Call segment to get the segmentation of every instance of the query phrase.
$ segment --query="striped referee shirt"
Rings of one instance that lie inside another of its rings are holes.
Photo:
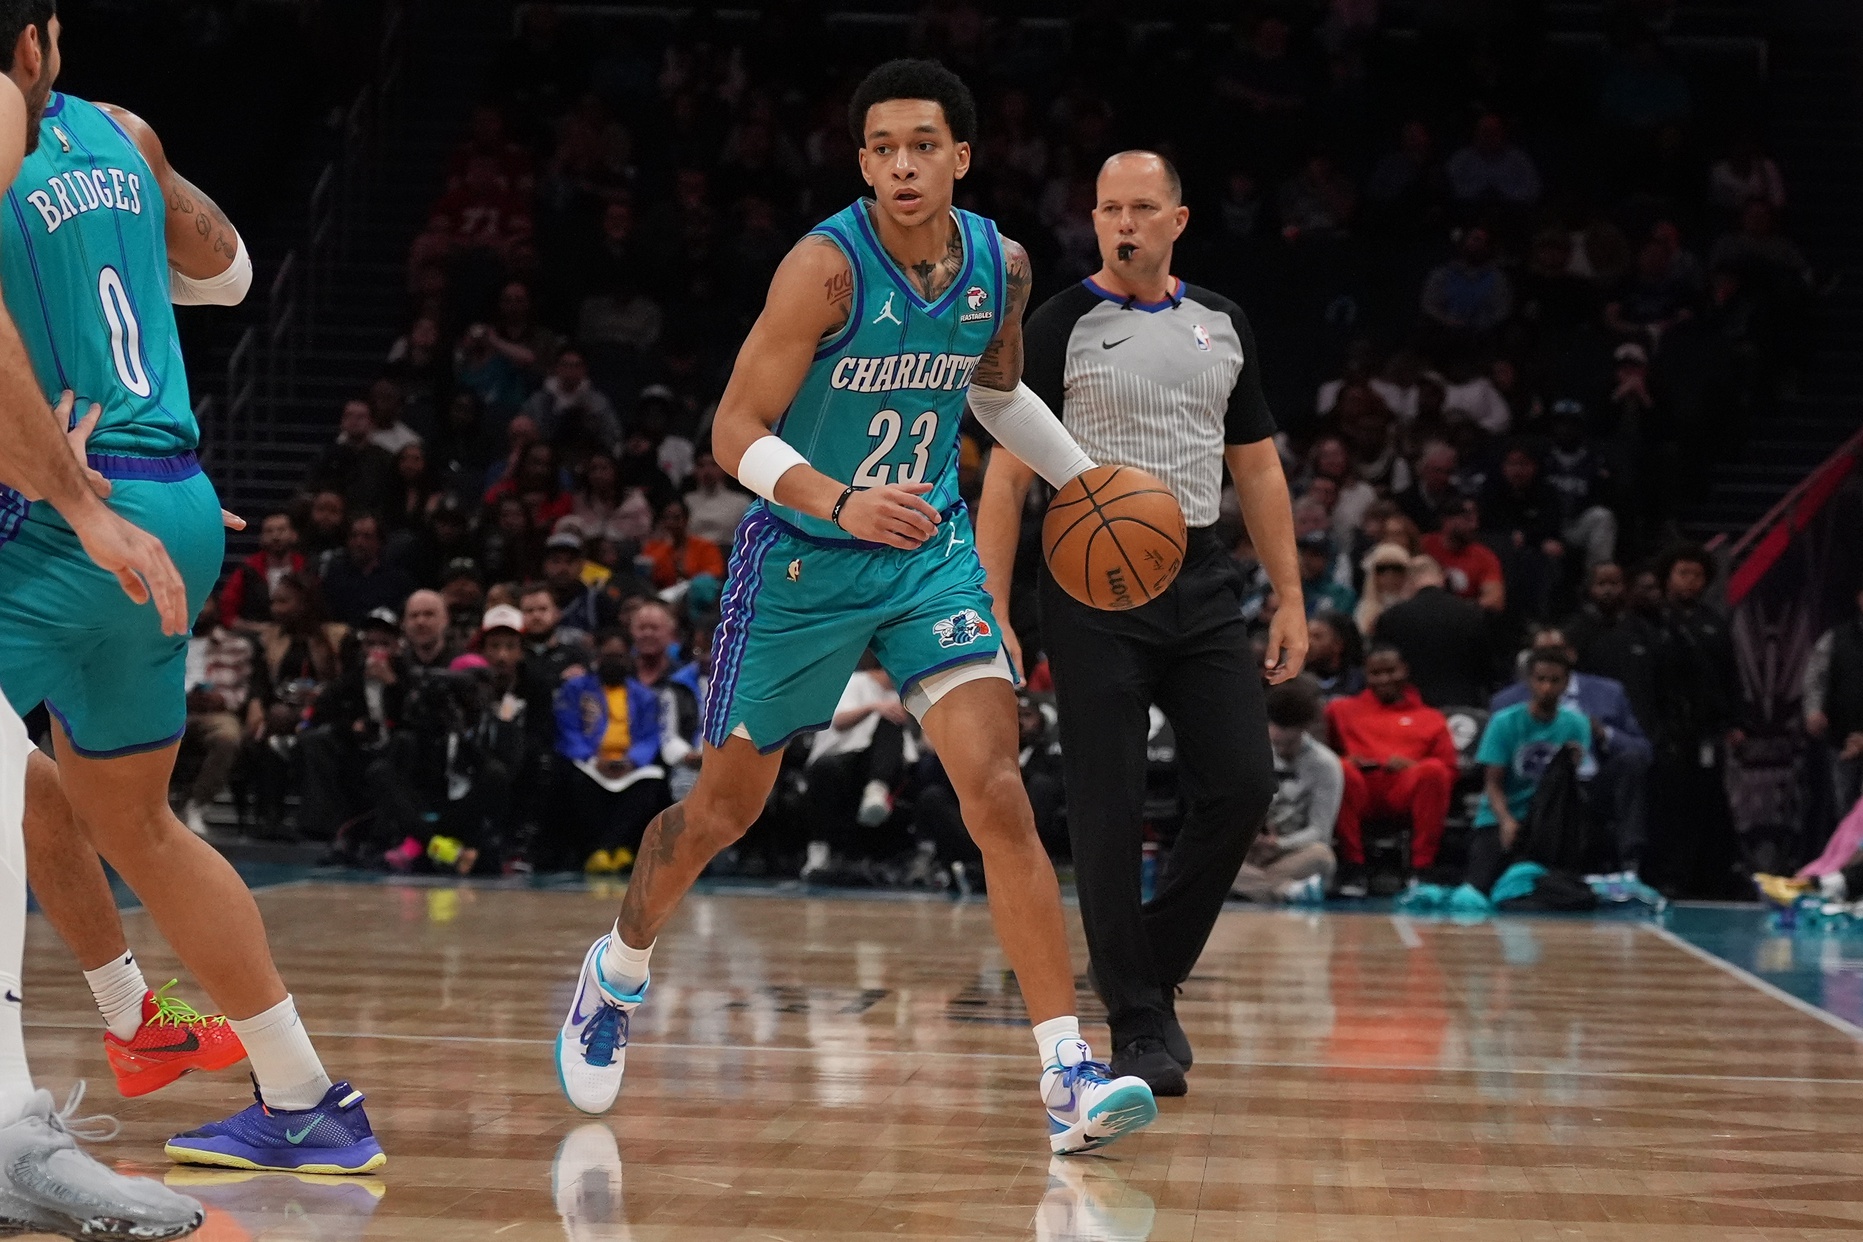
[[[1277,431],[1262,390],[1253,334],[1245,315],[1234,302],[1207,289],[1177,281],[1173,296],[1151,304],[1113,294],[1088,279],[1051,298],[1032,314],[1025,325],[1024,382],[1060,414],[1069,432],[1096,463],[1134,466],[1158,477],[1175,492],[1190,527],[1210,526],[1218,517],[1227,445],[1254,443]]]

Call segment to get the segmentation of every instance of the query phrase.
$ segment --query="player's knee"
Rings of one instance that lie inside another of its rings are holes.
[[[696,832],[704,842],[716,850],[722,850],[738,841],[757,820],[763,809],[765,799],[743,789],[727,786],[710,788],[702,780],[681,804],[688,832]]]
[[[988,771],[977,774],[957,789],[966,828],[979,845],[1032,833],[1034,825],[1030,804],[1017,765],[1008,762],[991,766]]]

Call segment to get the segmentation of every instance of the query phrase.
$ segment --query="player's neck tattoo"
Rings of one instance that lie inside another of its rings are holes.
[[[934,300],[952,284],[962,270],[965,256],[961,228],[953,218],[945,253],[939,261],[923,260],[911,266],[910,273],[921,296],[928,300]]]

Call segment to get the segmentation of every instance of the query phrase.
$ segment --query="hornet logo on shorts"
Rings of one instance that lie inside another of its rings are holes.
[[[960,322],[966,323],[971,322],[987,321],[994,318],[994,311],[981,309],[988,298],[988,292],[982,286],[974,285],[967,289],[965,296],[969,311],[960,316]]]
[[[949,617],[935,622],[933,627],[942,648],[968,646],[992,633],[991,625],[975,609],[965,609]]]

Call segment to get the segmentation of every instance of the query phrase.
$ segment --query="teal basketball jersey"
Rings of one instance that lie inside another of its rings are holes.
[[[849,262],[854,284],[850,317],[842,329],[819,347],[802,385],[775,432],[829,478],[864,487],[896,483],[931,483],[926,502],[943,513],[958,504],[959,431],[972,372],[1000,326],[1006,282],[1000,238],[992,221],[958,209],[953,214],[962,236],[965,263],[956,281],[935,301],[922,298],[881,244],[869,213],[871,202],[860,199],[811,231],[835,243]],[[768,506],[777,516],[815,538],[845,542],[849,537],[835,524],[777,505]]]
[[[18,328],[49,404],[66,388],[76,393],[75,418],[97,402],[104,412],[88,446],[96,454],[168,458],[197,448],[198,438],[170,295],[164,197],[134,141],[105,113],[89,102],[54,92],[41,122],[39,146],[24,161],[0,222],[0,271],[6,306]]]

